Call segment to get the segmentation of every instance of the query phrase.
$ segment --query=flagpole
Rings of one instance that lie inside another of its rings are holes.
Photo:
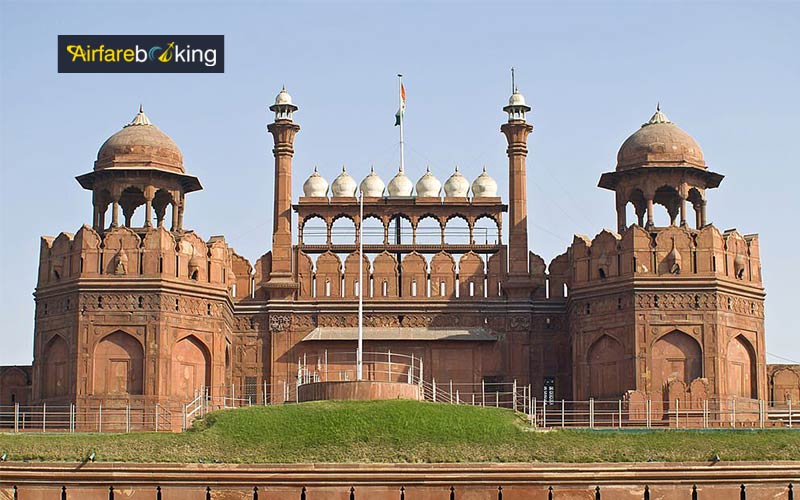
[[[402,84],[402,74],[398,74],[399,87],[398,90],[399,103],[400,115],[400,157],[400,171],[403,172],[404,170],[404,141],[403,130],[404,112],[403,107]]]
[[[364,204],[364,192],[360,189],[360,207],[359,230],[359,276],[358,281],[359,285],[358,294],[358,335],[357,360],[357,380],[361,382],[363,374],[363,289],[363,226]]]

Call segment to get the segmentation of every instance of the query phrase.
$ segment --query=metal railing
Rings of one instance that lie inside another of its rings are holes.
[[[0,431],[11,432],[58,432],[62,433],[83,432],[130,432],[139,431],[160,432],[176,430],[180,423],[175,421],[175,415],[181,415],[182,407],[157,404],[151,405],[139,403],[123,404],[94,404],[86,405],[64,404],[21,405],[17,403],[13,405],[0,406]]]
[[[365,372],[369,380],[405,382],[420,386],[424,400],[439,403],[504,408],[518,412],[533,428],[644,429],[740,429],[797,428],[800,423],[800,406],[793,401],[777,402],[741,398],[676,401],[618,399],[614,400],[590,399],[585,401],[549,400],[532,397],[531,388],[514,382],[494,383],[459,383],[422,378],[423,365],[418,357],[393,353],[381,353],[364,353],[384,361],[376,368]],[[183,430],[191,426],[193,420],[215,410],[258,405],[282,404],[295,402],[298,389],[301,385],[324,381],[354,380],[355,368],[341,369],[328,354],[328,371],[316,369],[316,362],[300,361],[297,379],[275,385],[261,384],[257,393],[251,388],[233,385],[199,388],[195,398],[184,404],[100,404],[78,405],[72,404],[12,405],[0,406],[0,432],[158,432]],[[336,355],[338,362],[348,357]]]

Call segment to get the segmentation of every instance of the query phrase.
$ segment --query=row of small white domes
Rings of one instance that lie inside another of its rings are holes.
[[[455,171],[443,185],[429,170],[414,185],[401,169],[386,186],[381,178],[371,169],[370,173],[360,182],[360,190],[366,197],[383,197],[385,189],[390,197],[410,197],[415,187],[417,197],[439,197],[443,187],[446,197],[467,197],[470,190],[470,183],[455,166]],[[329,187],[332,197],[355,197],[358,186],[355,179],[343,167],[341,172]],[[498,189],[497,182],[489,176],[484,168],[482,172],[471,185],[472,197],[496,197]],[[304,195],[308,197],[325,197],[328,193],[328,182],[318,173],[317,168],[305,182],[303,186]]]

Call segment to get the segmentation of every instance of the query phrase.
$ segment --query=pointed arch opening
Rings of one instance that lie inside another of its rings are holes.
[[[587,357],[589,381],[589,397],[599,399],[618,399],[628,388],[625,365],[625,355],[623,346],[614,337],[604,334],[593,343],[589,349]]]
[[[178,341],[173,347],[171,361],[172,375],[171,379],[172,385],[172,395],[188,400],[194,399],[198,390],[211,385],[210,374],[210,362],[211,358],[207,348],[195,335],[190,335]]]
[[[727,391],[729,396],[748,398],[753,399],[757,399],[757,384],[755,351],[749,341],[742,335],[738,335],[729,342],[727,349]]]
[[[679,330],[673,330],[657,339],[653,345],[652,354],[653,361],[652,375],[653,391],[657,392],[662,390],[673,380],[680,380],[688,386],[694,379],[702,377],[702,350],[700,344],[691,336]]]
[[[65,340],[59,335],[55,335],[48,343],[44,350],[44,357],[43,364],[44,368],[43,393],[43,398],[53,398],[66,396],[69,392],[68,380],[69,354],[69,349]]]
[[[100,395],[122,396],[143,394],[143,367],[144,353],[141,343],[135,338],[126,332],[119,330],[106,336],[95,346],[94,359],[94,393]]]

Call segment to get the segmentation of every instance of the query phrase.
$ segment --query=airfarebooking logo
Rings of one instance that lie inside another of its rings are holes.
[[[224,35],[140,35],[58,35],[58,73],[224,73]]]

